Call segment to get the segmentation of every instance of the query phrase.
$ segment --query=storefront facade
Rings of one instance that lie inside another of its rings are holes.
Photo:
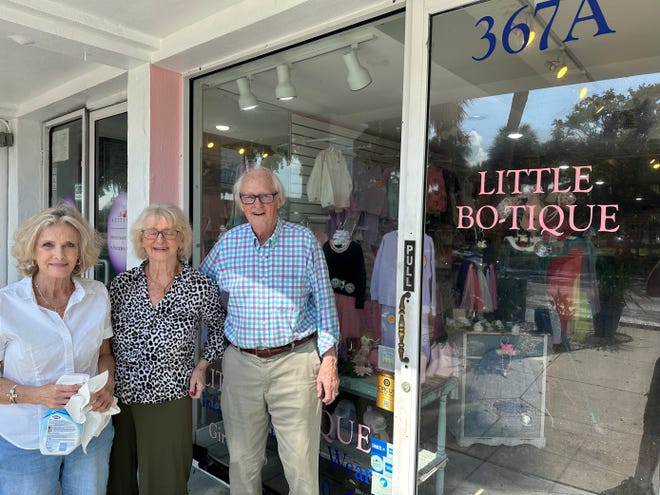
[[[342,396],[325,411],[320,437],[321,494],[392,493],[601,493],[634,476],[647,491],[658,451],[645,445],[658,418],[646,402],[659,349],[655,269],[659,254],[658,212],[660,141],[657,8],[650,0],[626,12],[618,2],[601,0],[522,3],[495,0],[471,5],[409,1],[407,8],[190,80],[192,218],[200,246],[193,261],[198,264],[222,233],[244,221],[232,202],[231,185],[241,172],[253,167],[270,167],[284,182],[288,198],[280,213],[284,219],[309,226],[324,247],[341,320]],[[228,461],[220,406],[221,370],[216,364],[196,413],[194,439],[201,467],[223,479]],[[271,493],[287,493],[272,437],[263,483]]]

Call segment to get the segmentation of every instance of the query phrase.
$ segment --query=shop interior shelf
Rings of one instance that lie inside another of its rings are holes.
[[[442,495],[444,490],[444,468],[448,459],[445,451],[446,437],[446,403],[447,397],[451,391],[458,387],[458,379],[454,377],[428,377],[421,387],[420,407],[426,407],[438,401],[438,418],[436,448],[435,452],[423,449],[418,452],[418,482],[421,483],[428,479],[436,472],[436,495]],[[341,377],[340,387],[343,391],[375,401],[377,396],[378,378],[375,374],[367,377]],[[370,466],[370,456],[354,449],[353,453],[363,466]],[[328,449],[329,444],[324,444],[321,449],[321,456],[329,456],[332,451]],[[339,449],[335,444],[330,447]]]

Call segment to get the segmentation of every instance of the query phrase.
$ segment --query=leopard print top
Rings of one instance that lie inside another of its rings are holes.
[[[153,306],[148,295],[146,275],[144,269],[146,261],[139,266],[122,273],[113,279],[110,286],[111,316],[114,335],[111,341],[116,363],[116,395],[123,403],[147,403],[152,404],[179,399],[188,395],[190,377],[195,364],[194,358],[198,333],[201,324],[205,322],[207,338],[201,356],[210,362],[221,357],[226,345],[223,329],[226,312],[220,300],[217,284],[209,277],[187,265],[175,276],[172,286],[157,305]]]

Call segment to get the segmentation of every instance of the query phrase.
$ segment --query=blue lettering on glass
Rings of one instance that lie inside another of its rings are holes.
[[[496,46],[497,42],[497,38],[491,31],[494,25],[494,19],[490,16],[483,16],[475,25],[475,27],[479,25],[482,21],[486,22],[487,26],[486,32],[484,34],[480,39],[486,39],[489,43],[488,49],[484,55],[480,57],[476,57],[472,56],[475,61],[479,61],[484,60],[490,56],[493,52]]]
[[[372,472],[368,469],[362,467],[356,463],[357,464],[350,463],[346,452],[340,452],[338,449],[327,446],[331,463],[345,470],[346,474],[365,484],[371,484]]]
[[[531,30],[526,22],[517,22],[516,18],[530,6],[524,4],[508,18],[502,30],[501,39],[503,49],[510,54],[516,54],[522,51],[530,42]],[[573,34],[574,27],[579,23],[590,21],[596,22],[597,30],[593,37],[617,32],[608,25],[598,0],[582,0],[566,36],[562,42],[575,41],[580,39]],[[552,29],[560,4],[560,0],[546,0],[536,4],[533,14],[535,18],[540,11],[548,9],[552,10],[539,38],[539,50],[543,51],[549,48],[549,40]],[[498,38],[495,32],[495,21],[492,16],[487,15],[478,20],[475,27],[485,24],[485,32],[480,38],[488,43],[483,54],[470,57],[476,61],[483,61],[492,55],[496,48]],[[591,14],[583,13],[585,2],[589,4]],[[512,46],[512,39],[517,43],[521,40],[520,47]]]
[[[572,32],[575,25],[579,22],[583,22],[592,19],[595,21],[598,27],[598,31],[593,36],[593,37],[605,34],[617,32],[609,27],[606,21],[598,3],[597,0],[582,0],[577,13],[565,39],[563,40],[564,42],[577,40],[578,38],[573,36]],[[585,1],[588,2],[592,12],[592,16],[579,17],[580,14],[585,3]]]
[[[507,21],[504,28],[502,38],[502,45],[506,52],[513,54],[520,52],[526,47],[529,41],[531,30],[529,26],[525,22],[521,22],[514,24],[517,15],[529,6],[525,5],[517,10]],[[511,32],[520,31],[522,38],[522,42],[520,48],[516,49],[512,48],[509,41],[511,37]]]
[[[211,411],[219,415],[221,414],[221,407],[220,403],[216,401],[215,397],[208,395],[204,390],[201,395],[201,403],[202,407]]]
[[[547,1],[538,3],[535,8],[534,13],[534,17],[541,10],[548,8],[550,8],[554,6],[554,10],[547,23],[540,37],[539,42],[539,50],[543,51],[548,48],[548,40],[559,6],[559,0],[547,0]]]

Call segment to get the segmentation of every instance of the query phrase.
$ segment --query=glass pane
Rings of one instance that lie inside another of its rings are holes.
[[[122,113],[113,116],[97,120],[94,125],[95,175],[95,225],[104,240],[100,259],[101,264],[95,269],[95,278],[108,284],[116,274],[126,270],[127,238],[126,194],[127,188],[127,113]]]
[[[49,158],[50,168],[50,199],[49,204],[53,206],[61,202],[68,203],[77,207],[82,212],[83,189],[82,176],[82,141],[83,137],[82,118],[52,127],[49,131],[49,146],[50,154]]]
[[[657,2],[642,1],[623,11],[623,4],[601,0],[567,0],[512,7],[508,2],[493,1],[434,16],[432,26],[426,191],[426,230],[435,247],[439,308],[431,338],[428,376],[453,375],[461,384],[448,400],[445,493],[657,493],[660,328],[658,211],[660,188],[660,74],[658,68]],[[438,418],[422,415],[422,442],[433,448]]]
[[[379,472],[372,471],[372,446],[380,441],[384,458],[387,443],[392,444],[393,406],[391,399],[377,394],[379,382],[392,390],[395,336],[396,234],[397,224],[404,18],[398,15],[205,77],[195,82],[194,98],[201,98],[201,114],[195,117],[202,130],[194,137],[199,185],[200,258],[204,257],[222,234],[245,221],[233,203],[232,187],[239,174],[251,167],[270,167],[283,181],[288,197],[279,212],[282,219],[308,226],[324,249],[340,317],[342,393],[338,399],[324,410],[320,439],[320,457],[320,493],[371,493],[376,485],[391,482],[391,465],[380,464]],[[196,456],[203,468],[227,480],[228,455],[220,406],[220,362],[209,367],[208,383],[195,418]],[[288,493],[273,433],[269,438],[263,478],[266,489],[276,493]],[[358,60],[369,72],[372,83],[361,89],[350,90],[369,82],[358,75],[348,80],[344,55],[358,42]],[[276,88],[283,64],[298,97],[287,101],[276,99],[285,90]],[[338,181],[326,177],[314,179],[325,159],[332,162]],[[258,106],[250,110],[239,109],[246,104],[248,87],[256,97]]]

